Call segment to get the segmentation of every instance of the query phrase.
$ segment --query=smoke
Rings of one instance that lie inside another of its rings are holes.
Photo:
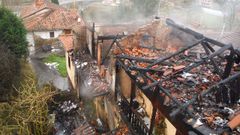
[[[97,2],[90,2],[86,3],[82,2],[76,2],[76,4],[75,4],[79,11],[87,22],[94,22],[98,24],[107,24],[105,25],[114,24],[120,24],[129,22],[142,21],[151,19],[155,18],[153,16],[157,14],[158,4],[159,0],[123,0],[120,2],[111,3]],[[64,5],[62,5],[68,8],[72,8],[72,3]]]

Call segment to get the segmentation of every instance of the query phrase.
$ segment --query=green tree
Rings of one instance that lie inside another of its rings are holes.
[[[57,0],[51,0],[51,2],[59,5],[59,1]]]
[[[21,56],[26,56],[28,53],[27,43],[26,36],[27,31],[26,30],[21,20],[9,10],[3,7],[0,7],[0,45],[3,45],[7,48],[14,54],[19,58],[23,57]]]

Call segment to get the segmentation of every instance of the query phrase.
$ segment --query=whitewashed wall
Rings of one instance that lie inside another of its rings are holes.
[[[34,32],[35,35],[39,36],[44,39],[50,39],[50,32],[53,32],[51,31],[37,31],[39,32]],[[54,31],[54,38],[57,38],[62,32],[62,30],[58,30]]]
[[[29,44],[30,45],[35,46],[34,37],[33,35],[39,36],[44,39],[50,39],[50,32],[53,32],[51,31],[44,31],[40,32],[28,32],[26,37]],[[56,38],[64,31],[60,30],[56,30],[55,32],[54,30],[54,38]]]
[[[28,32],[26,38],[28,42],[28,43],[30,46],[34,46],[35,45],[34,40],[33,33],[32,32]]]

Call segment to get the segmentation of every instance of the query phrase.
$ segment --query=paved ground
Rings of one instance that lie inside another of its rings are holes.
[[[46,57],[51,53],[45,53],[41,52],[30,56],[30,62],[33,68],[34,72],[35,72],[38,79],[38,84],[40,87],[46,84],[53,84],[57,89],[64,90],[68,90],[68,79],[60,76],[58,72],[55,70],[49,69],[49,67],[44,64],[42,60],[42,58]]]

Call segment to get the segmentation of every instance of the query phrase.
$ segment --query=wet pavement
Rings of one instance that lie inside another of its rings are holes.
[[[40,52],[41,53],[34,54],[30,56],[30,63],[32,66],[38,80],[38,86],[41,87],[44,85],[49,84],[53,84],[54,87],[60,90],[68,90],[69,86],[68,83],[68,79],[61,76],[60,75],[56,70],[52,69],[51,69],[46,65],[45,64],[42,60],[43,58],[47,57],[47,56],[52,53],[48,53]]]

